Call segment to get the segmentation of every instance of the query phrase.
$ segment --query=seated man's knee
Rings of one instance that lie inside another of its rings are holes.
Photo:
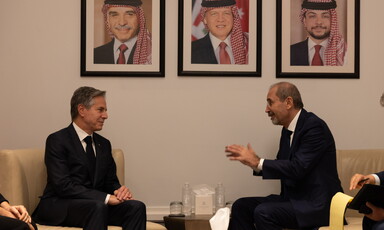
[[[235,210],[244,210],[244,208],[248,206],[247,205],[248,202],[246,198],[241,198],[237,200],[232,204],[232,208],[230,209]]]
[[[146,206],[143,202],[136,200],[133,200],[129,201],[129,202],[133,209],[135,209],[140,212],[146,212]]]
[[[93,201],[89,202],[89,206],[91,211],[96,212],[107,214],[108,213],[108,209],[107,205],[103,202],[102,201],[92,200]]]
[[[255,221],[260,219],[264,219],[269,217],[268,216],[270,215],[270,208],[267,206],[269,205],[261,204],[257,206],[254,210],[254,217]]]

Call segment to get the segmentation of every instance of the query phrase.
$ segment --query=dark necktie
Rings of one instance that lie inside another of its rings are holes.
[[[126,62],[124,54],[127,49],[128,51],[128,47],[124,44],[123,44],[119,46],[120,53],[118,59],[117,64],[126,64]]]
[[[220,60],[220,64],[231,64],[229,55],[226,50],[227,44],[225,42],[221,42],[219,46],[220,47],[219,54]]]
[[[315,50],[315,53],[313,58],[312,61],[311,65],[314,66],[323,66],[323,64],[320,54],[320,50],[322,46],[320,45],[316,45],[314,46]]]
[[[290,146],[290,138],[292,133],[293,132],[287,129],[283,128],[282,132],[280,148],[281,159],[287,160],[288,158],[289,160]]]
[[[90,165],[92,181],[93,181],[95,172],[96,160],[96,158],[92,144],[92,138],[91,136],[87,136],[84,140],[86,143],[86,154],[89,161],[89,165]]]

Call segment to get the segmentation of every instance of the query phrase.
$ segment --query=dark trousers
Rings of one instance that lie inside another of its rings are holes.
[[[28,224],[20,220],[15,219],[3,216],[0,216],[0,229],[3,230],[30,230]],[[35,230],[37,230],[37,228],[35,224],[33,223]]]
[[[130,200],[115,206],[105,205],[103,202],[90,200],[75,200],[70,201],[68,210],[68,214],[62,225],[64,226],[81,227],[85,230],[107,230],[107,225],[122,226],[122,230],[146,230],[146,208],[144,203],[136,200]]]
[[[377,222],[370,219],[366,217],[364,217],[363,220],[363,230],[384,230],[384,221],[381,221]]]
[[[298,224],[295,217],[294,210],[290,202],[282,199],[281,196],[275,195],[271,195],[266,197],[254,197],[240,198],[233,204],[232,209],[231,217],[229,226],[229,230],[280,230],[284,228],[298,228]]]

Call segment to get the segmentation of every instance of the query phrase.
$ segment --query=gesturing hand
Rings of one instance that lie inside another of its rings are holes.
[[[255,152],[252,148],[250,144],[247,145],[247,147],[240,145],[234,144],[232,145],[226,146],[225,151],[226,152],[228,153],[227,156],[230,160],[240,161],[242,163],[252,168],[252,169],[256,169],[260,161],[260,157],[257,156]]]

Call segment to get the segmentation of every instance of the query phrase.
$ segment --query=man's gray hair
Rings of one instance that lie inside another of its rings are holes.
[[[77,89],[72,96],[70,104],[71,104],[71,115],[72,121],[79,115],[78,110],[78,106],[80,105],[84,105],[88,110],[94,103],[94,98],[100,96],[105,97],[106,93],[106,91],[102,91],[94,88],[92,87],[84,86]]]
[[[283,101],[287,98],[292,96],[294,108],[297,109],[301,109],[304,107],[302,99],[300,93],[298,89],[294,84],[287,82],[279,82],[274,84],[269,88],[271,89],[275,87],[277,87],[276,96],[281,100],[279,101]]]

